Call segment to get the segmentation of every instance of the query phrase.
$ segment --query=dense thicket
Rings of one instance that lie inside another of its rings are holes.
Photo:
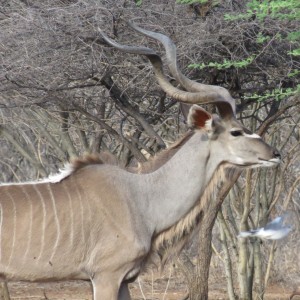
[[[216,237],[221,233],[221,243],[216,239],[216,252],[225,257],[226,277],[237,277],[240,289],[250,296],[253,286],[261,296],[269,277],[282,279],[291,261],[298,261],[296,248],[299,243],[299,235],[296,230],[285,247],[289,257],[272,269],[272,263],[280,260],[267,255],[275,253],[276,245],[263,248],[258,241],[250,245],[235,238],[240,228],[256,227],[265,224],[268,218],[281,212],[292,211],[293,220],[299,220],[299,97],[296,92],[299,81],[299,62],[297,52],[299,48],[299,19],[274,16],[272,6],[263,11],[263,18],[254,1],[207,1],[203,4],[181,4],[174,1],[131,1],[127,0],[85,1],[58,1],[2,0],[0,8],[0,152],[0,181],[20,181],[39,178],[54,172],[72,157],[92,152],[109,151],[117,157],[122,165],[145,161],[177,138],[186,128],[177,103],[162,92],[155,80],[151,67],[145,58],[121,53],[113,50],[103,42],[98,33],[99,27],[113,38],[126,44],[145,45],[154,48],[164,56],[163,50],[159,44],[135,33],[126,26],[126,20],[133,19],[142,27],[169,35],[178,47],[178,63],[183,72],[194,80],[226,87],[237,100],[238,108],[238,118],[254,131],[259,131],[269,143],[276,145],[283,155],[284,163],[280,170],[249,171],[232,190],[218,216],[220,231],[216,229]],[[196,267],[191,267],[186,277],[195,278]],[[290,276],[293,280],[299,265],[294,265]],[[291,15],[295,12],[290,7],[283,10],[286,15]],[[234,282],[229,280],[229,288],[234,295]],[[295,229],[299,228],[299,223],[294,223]]]

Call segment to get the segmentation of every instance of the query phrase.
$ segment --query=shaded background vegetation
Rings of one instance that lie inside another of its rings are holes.
[[[250,299],[256,295],[261,298],[269,281],[291,285],[299,282],[299,187],[299,138],[299,97],[296,91],[299,84],[299,4],[289,0],[292,6],[279,10],[270,5],[279,1],[202,1],[192,4],[185,4],[174,1],[118,1],[53,1],[1,0],[0,11],[0,181],[6,182],[38,179],[56,171],[70,158],[94,152],[108,151],[117,157],[122,166],[145,161],[178,138],[186,128],[178,104],[163,93],[155,81],[151,67],[145,58],[118,52],[107,46],[98,35],[98,27],[123,44],[144,45],[154,48],[163,55],[163,50],[159,44],[139,35],[128,28],[124,20],[133,19],[142,27],[167,34],[177,44],[179,67],[193,80],[226,87],[237,100],[239,120],[252,130],[264,135],[265,140],[280,149],[284,160],[279,169],[250,171],[244,173],[227,197],[218,215],[218,221],[214,229],[211,280],[227,279],[229,298]],[[257,241],[237,240],[238,231],[265,225],[268,219],[283,213],[288,214],[289,221],[293,223],[294,230],[286,240],[275,243]],[[201,272],[201,241],[208,240],[206,231],[200,230],[200,236],[196,234],[191,248],[185,250],[178,263],[186,277],[191,299],[196,299],[201,281],[197,280]],[[213,215],[208,231],[215,222]],[[221,201],[219,194],[214,205]]]

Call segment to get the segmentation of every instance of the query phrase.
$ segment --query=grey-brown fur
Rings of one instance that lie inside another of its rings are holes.
[[[200,85],[201,92],[187,92],[178,90],[169,84],[162,71],[160,58],[152,49],[128,48],[106,39],[115,47],[121,50],[146,55],[152,63],[161,87],[171,96],[180,101],[191,103],[212,102],[216,104],[220,112],[221,118],[210,114],[195,104],[188,113],[188,122],[193,131],[151,163],[138,169],[127,170],[112,164],[103,163],[106,159],[90,156],[74,162],[63,176],[46,181],[20,184],[7,184],[0,186],[0,276],[8,280],[45,280],[90,279],[93,285],[94,300],[129,300],[128,282],[136,277],[152,252],[158,251],[166,258],[169,249],[181,247],[201,216],[201,208],[221,182],[224,165],[244,167],[276,166],[280,161],[279,153],[256,135],[251,134],[234,117],[235,105],[223,90],[218,94],[219,88],[206,87],[209,91],[205,93],[205,85]],[[178,76],[178,81],[182,81],[182,77]]]

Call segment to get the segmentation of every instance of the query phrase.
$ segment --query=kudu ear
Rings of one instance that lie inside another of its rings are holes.
[[[189,111],[188,116],[188,123],[189,127],[197,129],[206,128],[208,123],[207,122],[208,120],[212,120],[212,115],[197,105],[192,105]]]

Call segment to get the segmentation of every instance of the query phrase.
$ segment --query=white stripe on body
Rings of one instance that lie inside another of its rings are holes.
[[[62,185],[66,194],[67,194],[69,206],[70,210],[69,209],[70,221],[70,235],[69,233],[70,241],[70,249],[72,250],[74,246],[74,212],[73,208],[72,199],[68,190],[68,188],[65,184],[65,182],[62,182]]]
[[[38,185],[32,185],[34,189],[38,195],[42,205],[43,211],[43,222],[42,226],[41,243],[41,247],[39,255],[37,257],[36,261],[37,263],[40,259],[43,253],[45,245],[45,241],[46,223],[46,219],[47,215],[46,206],[43,197],[41,193],[38,189]]]
[[[33,219],[33,205],[31,199],[24,188],[25,187],[21,187],[22,191],[25,195],[26,196],[26,200],[30,203],[30,209],[29,222],[28,239],[27,245],[26,249],[24,253],[23,260],[26,261],[26,258],[29,252],[31,244],[32,237]]]
[[[82,241],[85,242],[84,237],[85,239],[84,230],[84,216],[83,207],[83,203],[80,191],[77,184],[76,183],[75,181],[74,183],[74,179],[72,176],[71,180],[72,178],[71,182],[72,182],[74,186],[76,191],[75,191],[78,197],[80,205],[80,209],[81,223],[81,231]]]
[[[58,217],[57,212],[55,199],[51,188],[51,184],[49,182],[47,185],[47,189],[49,192],[53,207],[54,216],[57,229],[57,235],[55,243],[53,248],[53,252],[49,260],[50,263],[52,261],[55,254],[57,250],[58,245],[60,237],[60,226]]]
[[[11,201],[13,205],[13,228],[12,243],[11,250],[7,265],[6,267],[8,268],[10,266],[13,255],[14,250],[15,246],[16,237],[16,233],[17,215],[17,210],[15,202],[12,196],[11,195],[7,190],[6,193],[6,194]]]

